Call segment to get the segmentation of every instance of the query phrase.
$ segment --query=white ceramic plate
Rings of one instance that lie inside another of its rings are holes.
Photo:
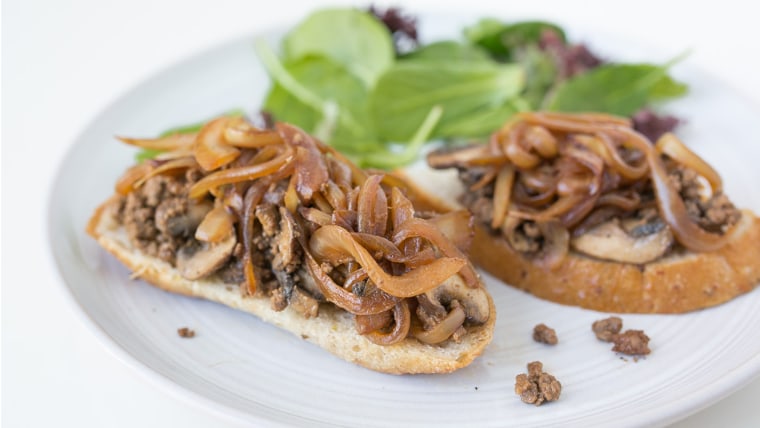
[[[665,424],[704,407],[751,380],[760,370],[760,310],[760,292],[756,291],[719,307],[680,316],[624,315],[624,328],[644,329],[651,338],[652,354],[639,362],[611,353],[609,344],[598,342],[589,329],[592,322],[606,315],[542,301],[485,277],[499,309],[494,341],[482,356],[469,367],[450,375],[391,376],[371,372],[336,358],[318,348],[253,317],[216,304],[165,293],[142,282],[128,280],[129,272],[103,251],[83,231],[93,207],[110,195],[116,178],[132,162],[134,150],[115,142],[112,135],[151,136],[170,126],[196,121],[235,107],[257,107],[268,87],[268,79],[254,56],[251,37],[214,48],[162,72],[127,93],[99,115],[74,144],[59,171],[50,202],[49,232],[52,249],[66,287],[103,342],[126,362],[171,389],[233,419],[278,425],[375,426],[401,425],[464,426],[614,426]],[[669,110],[689,120],[679,135],[723,173],[727,193],[740,205],[760,212],[759,171],[760,141],[753,129],[760,117],[756,108],[717,80],[684,64],[678,67],[678,76],[691,84],[692,92],[686,99],[672,104]],[[513,390],[515,375],[524,371],[527,362],[538,360],[563,383],[562,400],[539,408],[521,403]],[[608,57],[655,60],[650,49],[614,37],[586,36]],[[425,17],[423,32],[431,38],[448,35],[473,19]],[[553,348],[532,342],[531,328],[540,321],[556,328],[561,343]],[[198,332],[193,340],[180,339],[175,330],[186,325]]]

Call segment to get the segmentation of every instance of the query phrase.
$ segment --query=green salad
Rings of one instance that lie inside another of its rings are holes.
[[[295,124],[346,154],[363,167],[394,168],[413,162],[425,143],[436,140],[472,142],[485,139],[518,111],[547,110],[570,112],[594,111],[632,117],[635,127],[652,138],[674,127],[679,122],[673,117],[661,118],[648,109],[657,102],[683,96],[688,87],[669,76],[668,67],[673,64],[621,63],[602,61],[583,45],[570,43],[563,28],[553,23],[541,21],[505,22],[491,18],[483,19],[461,30],[460,38],[422,43],[418,42],[415,19],[404,16],[397,8],[384,11],[347,8],[317,10],[289,31],[277,47],[260,40],[255,42],[255,51],[271,77],[271,86],[260,108],[276,120]],[[150,158],[154,153],[142,152],[139,159]]]

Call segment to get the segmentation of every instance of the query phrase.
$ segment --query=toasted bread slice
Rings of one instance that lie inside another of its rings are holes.
[[[458,342],[449,340],[440,345],[427,345],[411,337],[395,344],[386,346],[377,345],[355,331],[353,315],[329,303],[321,304],[318,316],[308,319],[290,306],[279,312],[272,309],[270,300],[260,292],[253,296],[245,295],[240,288],[224,283],[212,276],[198,280],[184,279],[173,266],[157,258],[145,255],[131,243],[123,226],[116,221],[109,211],[114,207],[114,197],[100,206],[90,220],[86,231],[105,249],[117,258],[140,278],[155,286],[170,292],[206,299],[253,314],[265,322],[275,325],[320,347],[345,360],[376,371],[393,374],[448,373],[466,366],[482,353],[492,339],[496,316],[492,298],[488,295],[490,317],[485,324],[468,327],[466,335]],[[447,281],[463,281],[456,274]]]
[[[504,282],[525,290],[541,298],[564,304],[607,312],[628,313],[682,313],[723,303],[751,290],[760,283],[760,220],[748,211],[744,211],[736,233],[730,242],[717,251],[698,253],[681,250],[649,263],[638,265],[600,260],[572,251],[557,269],[541,268],[530,259],[514,250],[502,237],[492,235],[483,225],[477,225],[470,255],[475,263]]]
[[[637,265],[597,259],[572,250],[555,270],[541,267],[530,258],[516,251],[499,235],[492,234],[487,227],[476,221],[475,232],[469,255],[473,263],[508,284],[550,301],[606,312],[627,313],[681,313],[721,304],[752,290],[760,284],[760,218],[745,209],[730,242],[717,251],[697,253],[682,249],[671,253],[653,262]],[[414,170],[415,180],[408,174],[397,172],[413,190],[410,194],[417,209],[444,212],[462,208],[455,198],[456,190],[462,187],[455,175],[438,172]],[[449,189],[449,195],[430,196],[431,187]]]

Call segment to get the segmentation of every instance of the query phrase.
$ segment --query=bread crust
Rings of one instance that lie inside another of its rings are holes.
[[[194,281],[185,279],[169,264],[159,259],[143,254],[131,244],[123,227],[114,220],[109,210],[116,195],[97,208],[87,226],[87,231],[101,246],[134,272],[135,276],[155,286],[167,291],[217,302],[252,314],[264,321],[277,326],[320,347],[345,360],[376,371],[392,374],[448,373],[466,366],[482,353],[492,339],[496,316],[496,312],[492,298],[488,295],[490,314],[488,321],[482,325],[468,327],[468,332],[459,343],[448,341],[441,345],[427,345],[410,337],[394,345],[384,346],[375,344],[356,332],[353,315],[331,304],[320,304],[319,316],[308,319],[290,307],[278,312],[271,309],[270,299],[259,292],[253,296],[244,295],[238,287],[218,281],[212,277]],[[458,276],[449,280],[460,280]]]
[[[499,235],[492,234],[486,226],[476,222],[475,234],[469,255],[473,263],[504,282],[546,300],[605,312],[626,313],[682,313],[721,304],[754,289],[760,282],[760,219],[748,210],[743,210],[741,220],[727,245],[714,252],[695,253],[685,250],[675,251],[653,262],[637,265],[597,259],[571,250],[560,266],[552,270],[541,267],[530,258],[516,251]],[[405,173],[396,172],[408,185],[416,209],[443,212],[458,208],[455,203],[432,197],[412,181]]]

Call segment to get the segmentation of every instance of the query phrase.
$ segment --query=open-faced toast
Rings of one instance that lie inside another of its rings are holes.
[[[130,168],[117,182],[116,193],[98,208],[88,224],[88,233],[141,279],[168,291],[211,300],[254,314],[317,345],[346,360],[374,370],[389,373],[447,373],[467,365],[482,352],[492,338],[495,319],[493,301],[459,247],[470,243],[469,215],[461,213],[434,218],[419,218],[394,176],[363,172],[341,156],[293,126],[278,124],[275,130],[256,129],[242,119],[220,118],[205,125],[197,135],[176,135],[154,140],[122,140],[142,147],[161,150],[163,154]]]

